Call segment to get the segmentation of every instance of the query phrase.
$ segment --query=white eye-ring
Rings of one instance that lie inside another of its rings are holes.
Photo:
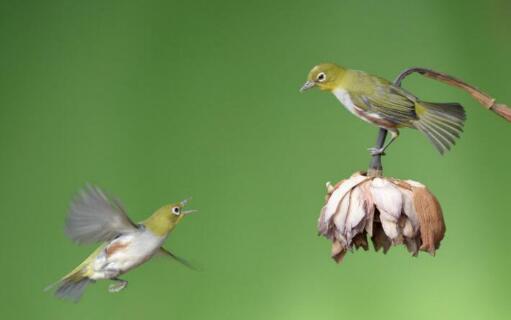
[[[318,74],[317,77],[317,81],[322,82],[324,82],[326,79],[326,74],[323,72],[322,72]]]
[[[173,214],[178,215],[180,214],[180,208],[178,207],[173,207],[171,210]]]

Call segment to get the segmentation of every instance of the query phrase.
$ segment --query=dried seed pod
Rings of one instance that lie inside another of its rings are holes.
[[[348,250],[361,248],[368,249],[367,235],[371,238],[376,251],[382,249],[385,254],[392,245],[404,244],[415,257],[420,249],[434,255],[445,233],[445,227],[441,207],[434,195],[423,185],[415,181],[381,177],[368,177],[363,173],[357,172],[348,179],[344,180],[334,185],[327,183],[327,194],[325,204],[321,211],[318,223],[318,233],[332,241],[332,258],[337,262],[341,261]]]

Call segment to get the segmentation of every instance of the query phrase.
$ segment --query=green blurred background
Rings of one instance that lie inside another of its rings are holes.
[[[320,62],[331,61],[393,79],[404,67],[423,66],[453,74],[488,91],[502,102],[511,103],[510,81],[511,67],[511,3],[507,1],[302,1],[197,1],[2,1],[0,5],[0,155],[1,269],[0,309],[4,318],[31,319],[332,319],[508,319],[510,313],[509,232],[511,206],[508,197],[511,125],[478,105],[467,94],[415,75],[403,84],[426,101],[459,101],[467,108],[468,118],[464,135],[452,152],[442,158],[420,133],[406,129],[384,160],[387,175],[418,180],[428,185],[442,202],[448,231],[436,258],[423,253],[415,259],[399,246],[385,255],[371,251],[349,254],[340,266],[329,258],[330,242],[316,236],[315,223],[323,202],[325,181],[337,181],[368,165],[367,147],[373,144],[377,130],[346,112],[332,95],[317,92],[297,93],[311,67]],[[167,241],[167,247],[203,267],[201,272],[192,272],[170,261],[153,261],[123,277],[131,282],[126,291],[109,295],[106,281],[90,286],[79,305],[56,299],[42,289],[70,270],[93,250],[93,246],[75,246],[64,235],[63,226],[70,198],[87,182],[95,183],[121,198],[133,219],[142,220],[161,205],[193,196],[192,206],[201,212],[184,220]]]

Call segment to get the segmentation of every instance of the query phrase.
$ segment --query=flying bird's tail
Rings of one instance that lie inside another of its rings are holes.
[[[419,119],[413,122],[414,127],[426,135],[439,152],[443,154],[451,148],[459,137],[463,130],[464,122],[466,118],[463,106],[457,103],[441,103],[419,102],[416,105],[416,112],[419,118]]]
[[[70,273],[55,283],[48,286],[45,290],[46,291],[53,289],[56,285],[55,296],[62,299],[68,299],[74,302],[78,302],[88,284],[96,282],[87,276],[85,268],[80,268],[80,266],[74,270]]]

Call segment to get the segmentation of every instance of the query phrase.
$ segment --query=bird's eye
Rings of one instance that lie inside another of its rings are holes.
[[[317,81],[322,82],[326,80],[326,74],[322,72],[318,74],[317,77]]]
[[[173,207],[172,209],[172,213],[176,215],[179,215],[180,213],[180,208],[178,207]]]

